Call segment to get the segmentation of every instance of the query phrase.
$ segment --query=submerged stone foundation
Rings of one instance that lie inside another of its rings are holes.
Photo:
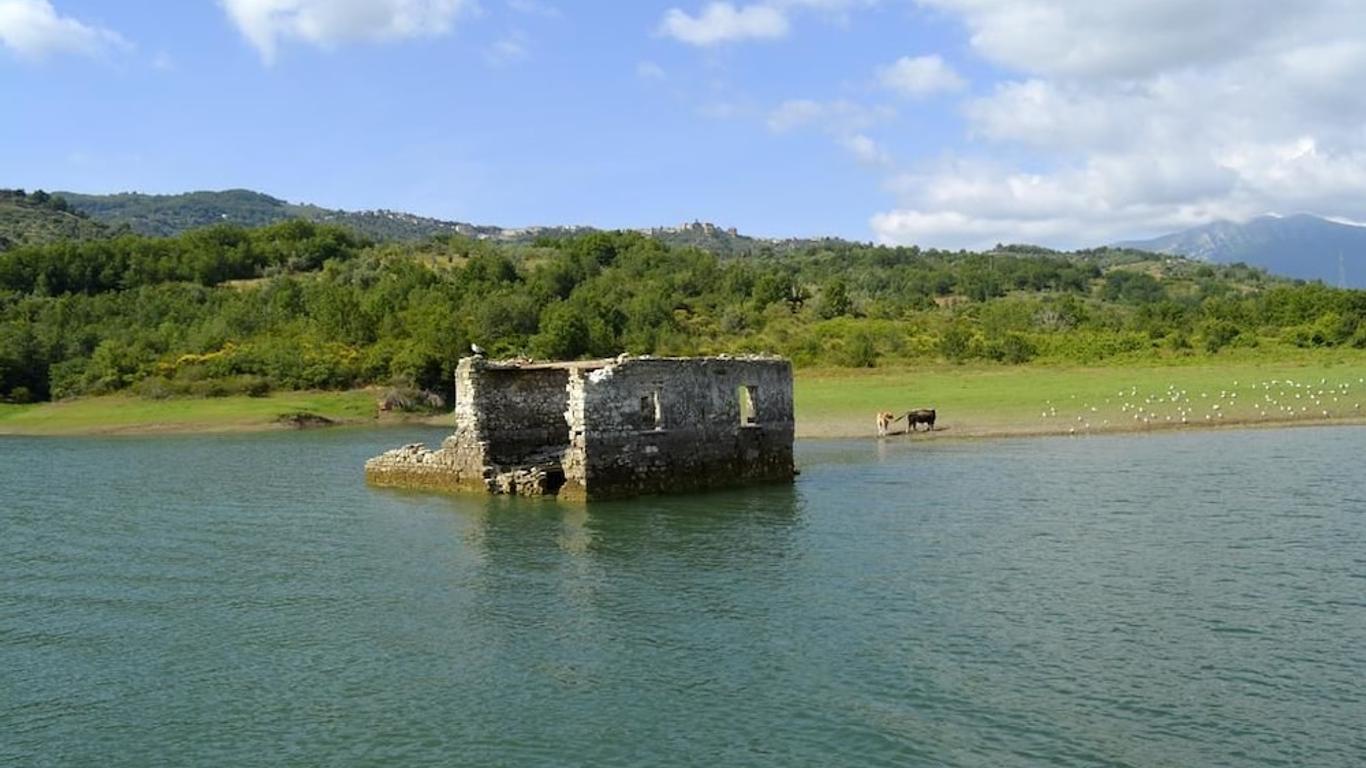
[[[612,360],[547,363],[499,362],[471,356],[460,361],[456,379],[455,432],[433,451],[420,444],[394,449],[365,463],[367,480],[374,485],[534,496],[551,495],[586,500],[697,490],[767,482],[790,482],[794,476],[792,374],[789,361],[770,357],[659,358],[625,356]]]

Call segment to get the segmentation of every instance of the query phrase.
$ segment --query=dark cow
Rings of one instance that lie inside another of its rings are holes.
[[[935,409],[917,409],[906,412],[905,416],[908,430],[912,431],[916,431],[916,425],[921,424],[926,424],[928,431],[933,431],[935,427],[936,413]]]

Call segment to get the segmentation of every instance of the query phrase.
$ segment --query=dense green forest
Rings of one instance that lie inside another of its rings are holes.
[[[761,250],[742,256],[720,256],[694,248],[673,247],[637,233],[599,232],[514,246],[442,235],[420,243],[375,243],[347,229],[298,219],[253,229],[221,224],[165,239],[134,234],[15,247],[0,253],[0,399],[28,401],[125,390],[153,397],[389,384],[445,390],[458,358],[476,341],[496,356],[567,358],[635,353],[670,354],[769,352],[791,356],[798,365],[869,366],[909,361],[1096,362],[1225,355],[1238,348],[1366,347],[1366,293],[1286,281],[1240,265],[1220,267],[1138,252],[1105,249],[1065,254],[1028,246],[1000,246],[984,254],[832,243],[781,253]]]

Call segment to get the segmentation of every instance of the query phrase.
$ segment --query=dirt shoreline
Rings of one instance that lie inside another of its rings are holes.
[[[816,426],[798,423],[796,434],[798,440],[865,438],[883,440],[964,440],[1042,437],[1080,437],[1110,435],[1139,435],[1180,431],[1212,431],[1242,429],[1274,429],[1331,426],[1366,426],[1366,417],[1354,417],[1336,418],[1233,419],[1187,424],[1168,422],[1138,426],[1113,426],[1081,429],[1075,428],[1062,429],[1030,424],[1006,424],[980,425],[947,423],[937,426],[934,431],[919,430],[915,432],[895,431],[882,438],[876,436],[874,425],[849,425],[823,424]]]
[[[923,429],[913,432],[895,431],[879,439],[872,423],[863,423],[866,419],[844,419],[833,417],[797,420],[795,438],[800,441],[832,439],[912,440],[969,440],[1059,436],[1138,435],[1161,432],[1243,429],[1274,429],[1325,426],[1366,426],[1366,415],[1323,418],[1233,418],[1211,422],[1184,424],[1173,422],[1066,429],[1042,424],[941,422],[932,432]],[[162,436],[205,434],[240,434],[300,431],[300,427],[291,424],[252,422],[206,424],[149,422],[90,427],[86,429],[54,431],[14,429],[0,422],[0,437],[71,436]],[[369,419],[338,419],[327,425],[309,426],[308,429],[367,428],[374,427],[391,428],[420,426],[450,428],[451,415],[430,417]]]
[[[0,437],[96,437],[254,434],[357,428],[389,428],[418,426],[449,427],[450,415],[437,417],[385,417],[381,419],[327,418],[322,416],[322,421],[295,422],[282,420],[203,423],[189,422],[165,422],[155,421],[92,426],[72,429],[36,429],[12,426],[0,422]]]

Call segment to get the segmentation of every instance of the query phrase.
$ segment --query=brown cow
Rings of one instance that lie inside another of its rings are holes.
[[[891,425],[902,418],[901,416],[896,416],[891,412],[879,412],[876,416],[877,431],[879,437],[885,437],[888,433]]]

